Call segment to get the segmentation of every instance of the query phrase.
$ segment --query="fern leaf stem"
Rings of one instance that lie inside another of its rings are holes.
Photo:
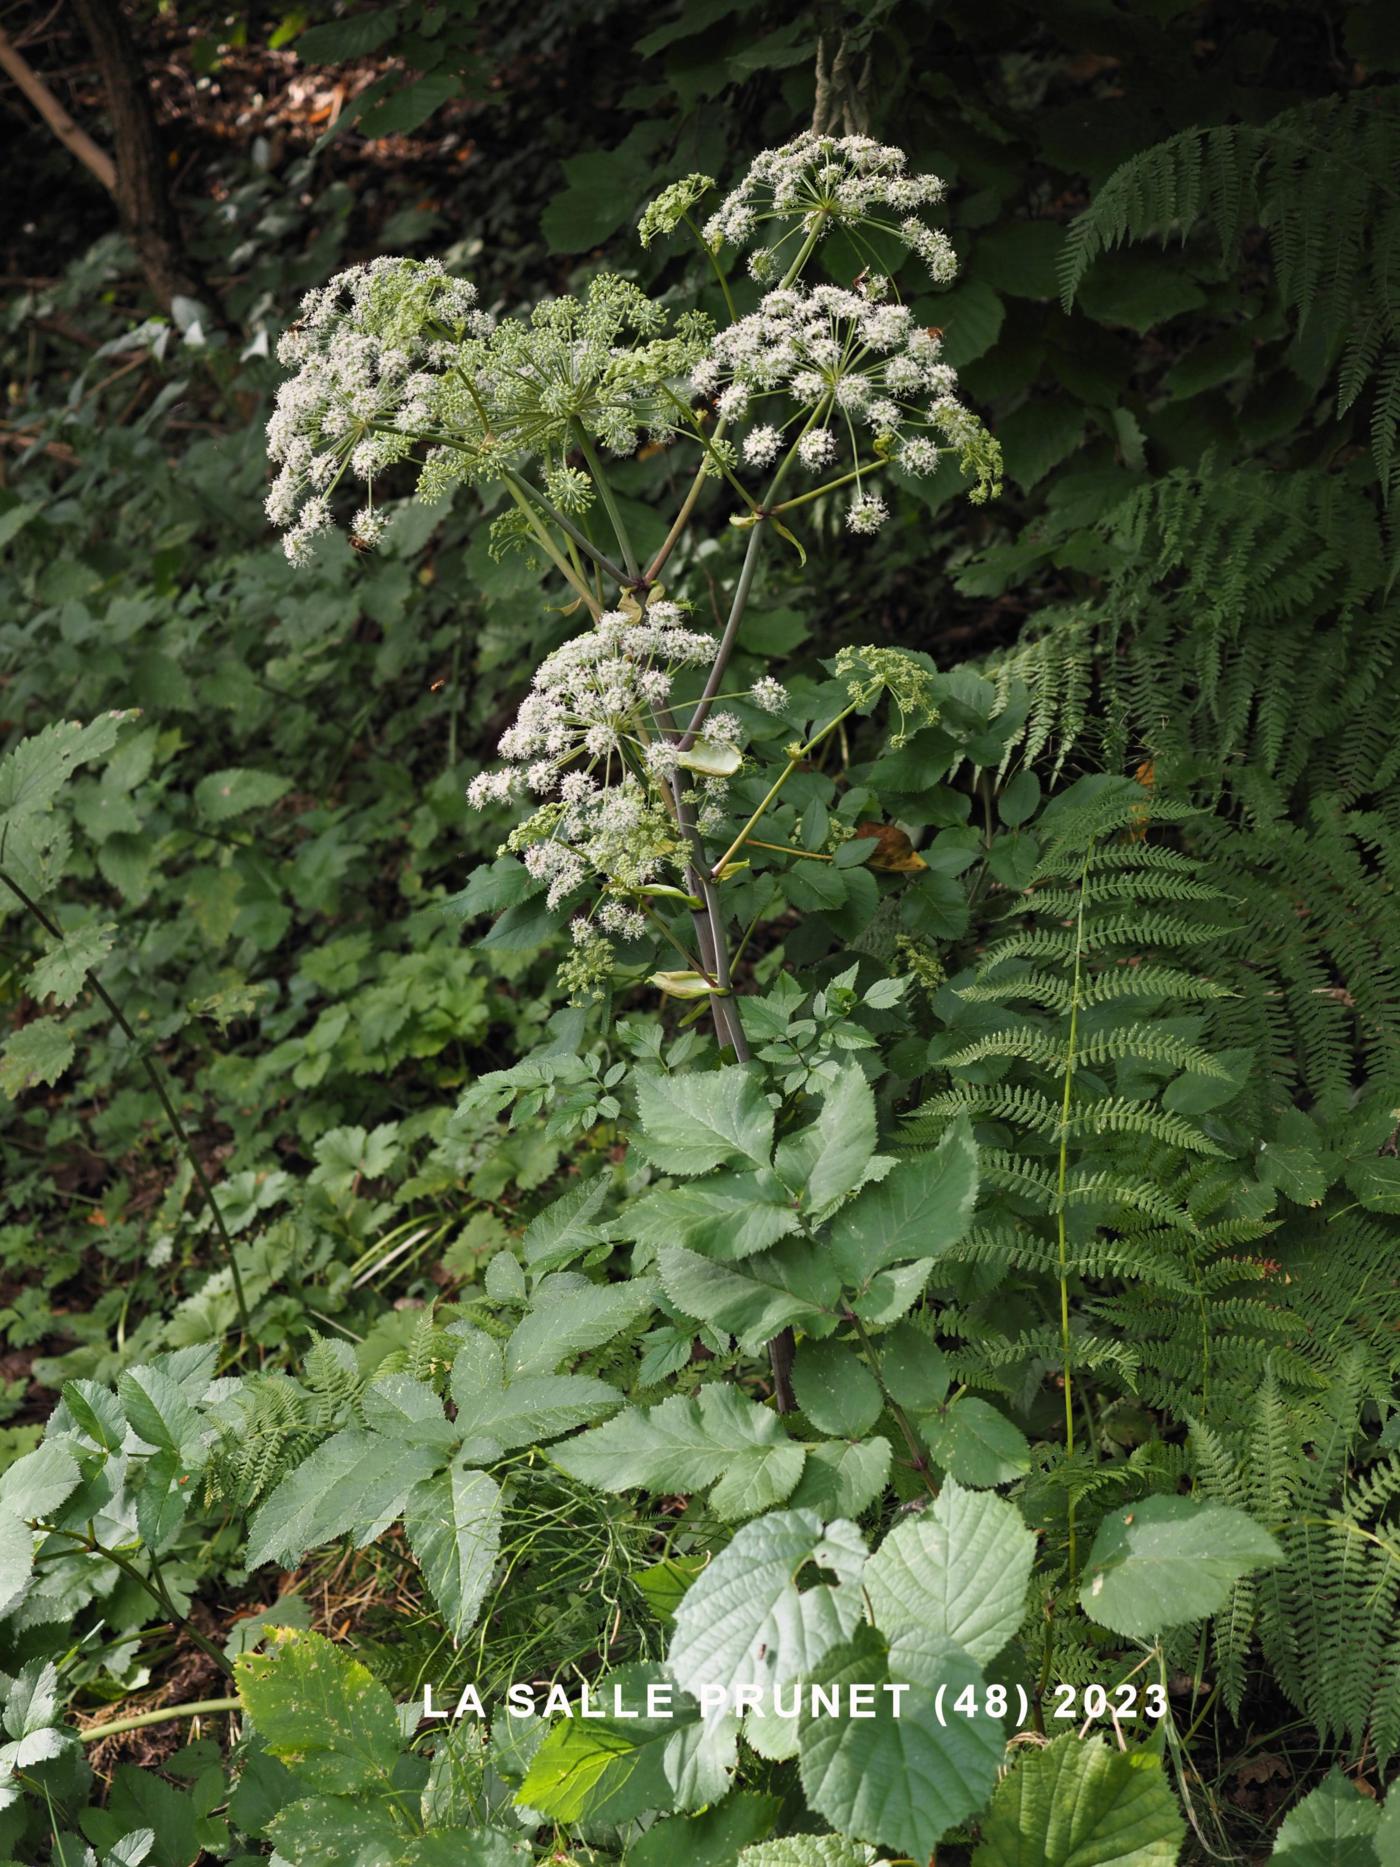
[[[1068,1253],[1066,1209],[1069,1157],[1069,1130],[1075,1069],[1078,1019],[1081,1000],[1087,879],[1095,843],[1091,836],[1086,846],[1079,878],[1079,897],[1076,919],[1073,973],[1064,1074],[1058,1159],[1056,1211],[1058,1278],[1067,1460],[1074,1457],[1075,1437],[1068,1275]],[[1069,1581],[1072,1592],[1077,1582],[1078,1558],[1075,1492],[1071,1489],[1067,1512]]]

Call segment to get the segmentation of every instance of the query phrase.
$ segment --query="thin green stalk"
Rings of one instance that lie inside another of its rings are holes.
[[[821,237],[825,215],[818,217],[816,224],[809,232],[795,259],[784,276],[778,289],[786,290],[794,283]]]
[[[611,525],[630,580],[638,582],[640,575],[639,568],[626,527],[599,458],[581,425],[576,423],[575,430],[577,440],[598,490]]]
[[[800,765],[822,741],[830,735],[857,707],[852,703],[805,743],[797,749],[729,847],[712,867],[711,874],[717,877],[749,839],[751,832]]]
[[[88,1535],[33,1519],[31,1527],[43,1534],[60,1536],[76,1543],[89,1553],[101,1556],[146,1592],[161,1609],[173,1625],[182,1631],[226,1674],[232,1675],[233,1667],[223,1652],[178,1611],[168,1593],[156,1559],[151,1555],[152,1575],[147,1577],[130,1561],[118,1551],[101,1543],[90,1530]]]
[[[596,615],[601,607],[598,600],[576,574],[566,559],[558,549],[534,507],[509,476],[502,482],[525,518],[530,531],[546,555],[589,610]]]
[[[936,1498],[940,1494],[929,1469],[929,1456],[902,1407],[891,1395],[884,1381],[879,1356],[874,1343],[860,1318],[853,1310],[848,1310],[844,1318],[854,1329],[865,1351],[873,1373],[885,1398],[885,1402],[900,1429],[911,1458],[911,1463],[931,1497]]]
[[[1075,1451],[1073,1389],[1068,1284],[1068,1258],[1066,1208],[1070,1112],[1075,1068],[1078,1018],[1080,1008],[1087,877],[1094,845],[1090,838],[1081,870],[1075,937],[1075,953],[1061,1115],[1056,1204],[1058,1277],[1067,1459],[1072,1459]],[[1076,1585],[1078,1564],[1076,1512],[1077,1499],[1071,1489],[1067,1511],[1069,1579],[1071,1592]]]
[[[88,982],[133,1047],[179,1144],[184,1152],[212,1216],[227,1258],[242,1331],[245,1338],[251,1341],[252,1325],[232,1239],[210,1182],[165,1086],[163,1078],[120,1007],[94,973],[89,973]],[[0,882],[4,883],[52,939],[62,940],[62,932],[44,911],[8,873],[0,870]]]
[[[812,502],[835,490],[872,473],[889,464],[886,460],[876,458],[869,463],[818,487],[805,492],[766,509],[775,516]]]
[[[626,572],[592,542],[584,531],[576,525],[542,493],[528,481],[506,469],[503,478],[527,498],[576,545],[585,552],[608,577],[621,586],[631,581]]]
[[[689,212],[681,215],[684,223],[692,233],[709,263],[721,290],[731,323],[737,322],[737,312],[726,277],[719,265],[717,255],[704,238]]]
[[[242,1710],[241,1699],[234,1697],[203,1700],[167,1706],[121,1718],[104,1724],[89,1727],[79,1734],[82,1744],[94,1744],[107,1738],[177,1720]]]

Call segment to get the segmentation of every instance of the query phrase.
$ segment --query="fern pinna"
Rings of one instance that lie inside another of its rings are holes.
[[[1135,781],[1083,779],[1044,813],[1049,842],[974,976],[952,981],[934,1002],[946,1023],[932,1050],[949,1083],[909,1119],[908,1140],[925,1146],[962,1114],[978,1127],[985,1193],[978,1222],[956,1253],[962,1264],[954,1294],[971,1340],[960,1359],[970,1374],[1021,1389],[1036,1370],[1056,1369],[1063,1384],[1064,1489],[1071,1501],[1101,1449],[1113,1405],[1129,1396],[1177,1415],[1184,1408],[1209,1413],[1225,1383],[1252,1367],[1284,1326],[1256,1291],[1266,1267],[1249,1250],[1271,1227],[1227,1166],[1228,1133],[1215,1110],[1197,1115],[1194,1098],[1204,1086],[1227,1100],[1237,1089],[1209,1045],[1210,1013],[1228,994],[1211,961],[1230,925],[1230,902],[1201,879],[1198,864],[1154,833],[1192,818],[1186,807],[1157,803]]]

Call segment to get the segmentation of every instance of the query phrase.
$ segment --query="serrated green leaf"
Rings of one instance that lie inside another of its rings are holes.
[[[711,1867],[731,1867],[742,1849],[770,1831],[782,1805],[777,1797],[743,1791],[730,1795],[723,1803],[692,1816],[680,1816],[655,1823],[627,1849],[627,1867]]]
[[[1377,1843],[1383,1820],[1382,1807],[1372,1798],[1364,1795],[1334,1766],[1325,1779],[1289,1812],[1278,1831],[1270,1861],[1280,1867],[1391,1867],[1394,1856],[1380,1853]]]
[[[53,1519],[82,1480],[77,1462],[65,1447],[53,1441],[46,1441],[8,1467],[0,1477],[0,1505],[13,1509],[20,1518],[46,1521]]]
[[[799,1721],[799,1767],[808,1805],[846,1835],[899,1850],[920,1861],[929,1859],[942,1836],[980,1808],[995,1783],[1005,1747],[1001,1722],[988,1715],[948,1715],[940,1725],[932,1692],[903,1678],[876,1630],[863,1625],[849,1642],[828,1653],[812,1677],[816,1683],[841,1691],[843,1711],[835,1717],[805,1709]],[[950,1704],[970,1686],[981,1703],[985,1683],[975,1662],[953,1645],[941,1647],[935,1671]],[[844,1695],[852,1685],[873,1686],[874,1716],[846,1716]],[[893,1695],[880,1689],[889,1682],[908,1685],[895,1716]]]
[[[234,1667],[241,1698],[268,1751],[292,1771],[299,1785],[316,1794],[341,1795],[367,1790],[387,1791],[401,1747],[398,1717],[390,1693],[363,1664],[338,1650],[328,1639],[307,1630],[273,1629],[267,1651],[240,1655]]]
[[[792,1509],[813,1510],[825,1519],[840,1517],[855,1518],[869,1508],[882,1493],[888,1479],[892,1455],[890,1441],[879,1435],[855,1443],[843,1440],[818,1442],[806,1446],[806,1461],[801,1480],[786,1502]]]
[[[827,1086],[824,1101],[816,1122],[814,1162],[802,1195],[808,1212],[819,1213],[858,1186],[875,1152],[877,1133],[874,1096],[863,1070],[854,1061],[841,1064],[834,1081]]]
[[[500,1546],[503,1511],[500,1489],[490,1475],[455,1464],[417,1485],[404,1506],[404,1528],[426,1583],[453,1638],[460,1641],[472,1630],[491,1581]]]
[[[272,773],[244,768],[229,768],[208,773],[195,786],[193,797],[196,809],[206,822],[223,823],[254,809],[266,809],[291,790],[291,781]]]
[[[66,1025],[51,1017],[43,1017],[22,1026],[8,1037],[0,1054],[0,1092],[12,1098],[35,1086],[52,1084],[66,1071],[75,1053],[74,1040]]]
[[[702,1720],[695,1701],[682,1697],[655,1666],[637,1663],[608,1675],[595,1690],[603,1708],[616,1711],[604,1718],[566,1718],[557,1723],[536,1753],[516,1798],[518,1803],[562,1822],[627,1822],[648,1811],[696,1807],[722,1798],[737,1760],[738,1719],[722,1715]],[[648,1687],[663,1689],[654,1715],[648,1708]]]
[[[831,1227],[832,1254],[839,1273],[848,1286],[866,1285],[880,1270],[903,1260],[936,1257],[960,1241],[976,1203],[978,1181],[976,1145],[966,1121],[958,1121],[931,1152],[898,1162],[885,1179],[868,1188],[838,1213]]]
[[[750,1401],[732,1387],[715,1384],[693,1398],[676,1395],[650,1409],[631,1409],[563,1447],[553,1455],[556,1463],[580,1481],[610,1493],[636,1488],[656,1492],[701,1490],[721,1479],[711,1501],[720,1516],[732,1520],[750,1516],[785,1499],[801,1476],[806,1450],[788,1438],[776,1414]]]
[[[772,1512],[742,1527],[687,1592],[677,1609],[667,1665],[683,1689],[697,1691],[705,1683],[730,1691],[742,1684],[768,1691],[777,1684],[812,1675],[826,1653],[850,1635],[864,1612],[860,1579],[867,1551],[856,1526],[840,1519],[825,1527],[815,1513],[804,1511]],[[809,1563],[832,1573],[835,1582],[818,1581],[801,1573]]]
[[[356,1429],[344,1429],[327,1440],[281,1480],[252,1518],[245,1561],[250,1570],[270,1560],[292,1565],[312,1548],[348,1533],[360,1547],[369,1542],[400,1515],[410,1491],[441,1464],[442,1452]]]
[[[123,1372],[118,1381],[117,1394],[129,1424],[139,1437],[149,1445],[178,1453],[181,1447],[194,1438],[199,1428],[199,1416],[169,1374],[149,1365],[139,1365]]]
[[[1110,1511],[1102,1521],[1091,1550],[1080,1590],[1080,1603],[1092,1620],[1133,1638],[1151,1638],[1166,1629],[1199,1619],[1223,1607],[1235,1583],[1245,1574],[1280,1563],[1283,1555],[1273,1537],[1242,1511],[1217,1503],[1200,1503],[1190,1498],[1157,1496]]]
[[[739,1855],[737,1867],[866,1867],[869,1858],[868,1851],[837,1835],[802,1835],[776,1839],[748,1847]]]
[[[599,1241],[599,1235],[591,1223],[605,1201],[609,1183],[607,1174],[598,1174],[572,1188],[535,1217],[524,1233],[522,1242],[526,1261],[533,1269],[541,1272],[559,1268]]]
[[[980,1664],[990,1663],[1016,1635],[1024,1617],[1027,1587],[1035,1551],[1035,1537],[1013,1504],[987,1492],[967,1491],[950,1480],[930,1507],[894,1526],[868,1562],[863,1580],[874,1622],[889,1640],[914,1629],[948,1640]]]
[[[999,1786],[982,1821],[982,1841],[973,1858],[974,1867],[1175,1867],[1186,1832],[1185,1823],[1157,1758],[1146,1752],[1120,1752],[1097,1738],[1082,1739],[1071,1733],[1061,1736],[1044,1749],[1022,1749],[1017,1766]]]
[[[993,1405],[974,1396],[964,1395],[931,1413],[920,1416],[918,1423],[932,1457],[956,1482],[980,1489],[1005,1483],[1030,1471],[1031,1449],[1023,1432]]]
[[[52,998],[61,1006],[72,1005],[84,987],[89,973],[112,948],[117,934],[116,924],[91,921],[63,934],[31,971],[26,982],[27,991],[37,1000]]]
[[[737,1261],[774,1245],[798,1228],[799,1217],[789,1194],[773,1173],[763,1171],[756,1173],[721,1173],[680,1186],[655,1188],[626,1209],[618,1224],[619,1235],[653,1247],[675,1244],[719,1261]]]
[[[102,756],[113,748],[122,724],[135,717],[133,710],[109,712],[88,723],[58,722],[19,742],[0,763],[0,818],[14,818],[47,808],[77,765]]]
[[[549,1281],[536,1290],[533,1307],[517,1326],[506,1345],[504,1362],[507,1378],[513,1381],[526,1374],[551,1374],[562,1360],[605,1344],[653,1307],[657,1287],[652,1279],[635,1278],[622,1283],[600,1285],[582,1284],[576,1279],[553,1290]]]
[[[716,1070],[669,1076],[651,1072],[638,1075],[637,1092],[642,1152],[664,1171],[691,1174],[705,1173],[727,1161],[739,1158],[764,1167],[771,1160],[774,1116],[763,1089],[761,1072],[753,1065],[729,1065]]]
[[[755,1254],[736,1266],[721,1265],[678,1246],[663,1249],[658,1255],[658,1268],[666,1294],[685,1314],[735,1336],[746,1350],[753,1352],[784,1327],[834,1311],[840,1295],[840,1284],[831,1266],[828,1253],[801,1240],[793,1240],[770,1251]]]

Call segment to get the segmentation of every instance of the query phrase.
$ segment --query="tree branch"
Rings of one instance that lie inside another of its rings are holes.
[[[0,29],[0,66],[12,79],[56,137],[102,184],[109,193],[117,195],[117,172],[112,157],[95,142],[69,115],[63,106],[25,59],[9,37]]]

